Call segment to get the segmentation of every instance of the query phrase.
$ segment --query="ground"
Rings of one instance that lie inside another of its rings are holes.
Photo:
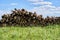
[[[40,27],[39,26],[35,27],[17,27],[19,26],[16,27],[12,27],[14,26],[10,27],[0,27],[0,40],[60,40],[60,25],[51,25],[53,26]]]

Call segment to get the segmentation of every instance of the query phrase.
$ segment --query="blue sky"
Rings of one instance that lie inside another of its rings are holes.
[[[28,0],[0,0],[0,9],[3,10],[7,9],[6,10],[8,9],[11,10],[9,9],[20,8],[30,9],[34,6],[30,4]]]
[[[60,16],[60,0],[0,0],[0,16],[4,14],[9,13],[11,10],[15,8],[19,9],[23,8],[30,11],[34,12],[35,10],[37,13],[38,14],[42,14],[44,17],[49,16]]]

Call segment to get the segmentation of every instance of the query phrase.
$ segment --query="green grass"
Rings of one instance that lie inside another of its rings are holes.
[[[1,27],[0,30],[0,40],[60,40],[60,25],[52,25],[54,26],[41,27]]]

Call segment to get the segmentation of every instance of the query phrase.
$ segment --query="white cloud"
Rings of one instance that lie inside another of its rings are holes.
[[[34,11],[36,11],[38,15],[39,14],[42,14],[44,17],[49,16],[60,16],[59,13],[60,15],[60,9],[59,9],[56,7],[52,8],[54,7],[50,8],[52,7],[47,7],[43,6],[45,7],[41,6],[39,7],[35,7],[31,10]]]
[[[40,1],[40,2],[44,0],[28,0],[28,1],[33,2],[39,2]]]
[[[38,5],[51,5],[53,3],[49,2],[34,2],[31,4]]]
[[[27,0],[30,1],[32,4],[37,5],[51,5],[52,3],[47,1],[41,0]]]
[[[54,3],[47,1],[42,0],[44,1],[40,1],[38,0],[37,2],[33,1],[35,2],[31,2],[31,4],[36,5],[41,5],[39,6],[34,7],[31,11],[36,11],[37,13],[38,14],[42,14],[44,17],[49,16],[60,16],[60,7],[58,7],[51,5]]]
[[[19,4],[17,3],[11,3],[10,5],[14,6]]]
[[[1,20],[1,16],[5,14],[10,14],[12,12],[9,10],[5,11],[7,10],[0,10],[0,18]]]
[[[8,4],[0,4],[0,6],[15,6],[19,4],[17,3],[12,3]]]

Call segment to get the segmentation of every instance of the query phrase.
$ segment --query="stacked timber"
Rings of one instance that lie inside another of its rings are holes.
[[[42,26],[46,26],[50,24],[60,24],[60,17],[50,17],[48,16],[45,18],[44,19],[42,15],[37,15],[36,12],[32,13],[33,12],[29,12],[24,9],[19,10],[21,9],[16,9],[15,7],[14,11],[13,9],[11,14],[5,14],[3,15],[1,20],[0,21],[0,26],[8,26],[6,25],[11,26],[17,26],[15,25],[24,26],[35,26],[39,25]]]

